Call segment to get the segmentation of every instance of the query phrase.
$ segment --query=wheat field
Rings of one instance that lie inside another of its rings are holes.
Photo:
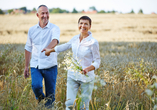
[[[97,39],[100,42],[117,41],[121,41],[128,42],[133,41],[144,42],[142,41],[151,42],[157,42],[157,15],[153,15],[133,14],[89,14],[91,15],[87,15],[92,19],[92,27],[90,31],[93,33],[93,37]],[[34,14],[32,15],[10,15],[0,16],[0,42],[1,44],[10,43],[26,43],[28,29],[32,26],[38,23],[38,19],[36,15]],[[50,22],[51,22],[59,26],[61,31],[60,41],[62,42],[66,42],[70,40],[74,35],[79,34],[79,32],[77,27],[77,23],[78,19],[84,14],[50,14]]]
[[[90,14],[88,15],[92,20],[92,26],[91,30],[93,37],[97,39],[99,43],[101,60],[101,64],[99,69],[95,71],[95,74],[99,76],[98,80],[102,80],[106,82],[106,85],[101,85],[99,81],[95,83],[95,89],[93,90],[92,99],[90,102],[90,110],[157,110],[157,15],[155,14],[150,15],[138,14]],[[25,65],[24,56],[24,46],[26,42],[27,38],[28,29],[32,26],[38,23],[38,19],[34,13],[29,15],[0,15],[0,84],[0,110],[9,110],[7,109],[16,110],[35,110],[40,109],[40,107],[35,100],[35,97],[31,88],[31,79],[24,79],[23,73]],[[59,26],[61,31],[60,40],[61,44],[70,40],[74,35],[79,34],[77,23],[78,19],[84,14],[50,14],[50,22],[51,22]],[[61,65],[58,69],[56,92],[55,110],[65,110],[66,92],[66,85],[67,73],[64,69],[64,65],[62,65],[66,52],[64,52],[58,55],[58,63]],[[79,95],[78,93],[76,105],[73,110],[79,110]]]

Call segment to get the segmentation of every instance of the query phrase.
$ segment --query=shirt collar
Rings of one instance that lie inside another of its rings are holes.
[[[50,28],[50,24],[48,20],[48,24],[43,28]],[[38,21],[37,28],[39,28],[40,27],[41,28]]]
[[[90,35],[85,38],[84,39],[85,41],[89,41],[91,39],[92,35],[92,34],[89,30],[88,33]]]

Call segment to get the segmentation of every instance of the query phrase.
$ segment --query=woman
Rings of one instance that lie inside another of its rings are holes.
[[[81,65],[83,69],[82,74],[77,73],[79,72],[73,72],[75,71],[68,70],[67,81],[67,91],[66,98],[67,100],[65,104],[66,104],[66,110],[68,110],[71,108],[68,106],[72,106],[76,98],[76,97],[79,87],[81,88],[81,100],[82,102],[80,110],[86,108],[86,110],[89,110],[89,102],[91,98],[94,85],[94,80],[95,76],[94,71],[95,70],[99,68],[100,62],[99,45],[97,40],[92,37],[92,33],[89,31],[91,27],[91,19],[87,16],[83,16],[79,18],[78,23],[78,28],[80,32],[80,34],[73,37],[70,41],[66,43],[55,47],[56,48],[50,49],[45,49],[41,52],[45,51],[45,55],[49,56],[51,52],[57,52],[57,53],[68,50],[68,49],[72,48],[73,55],[74,59],[76,56],[78,61],[79,60]],[[88,77],[86,76],[87,74],[88,76]]]

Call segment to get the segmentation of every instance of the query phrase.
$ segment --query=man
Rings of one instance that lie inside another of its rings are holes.
[[[29,29],[27,41],[25,47],[25,64],[24,77],[27,78],[29,77],[29,62],[30,64],[31,72],[32,84],[32,88],[37,100],[40,102],[43,98],[47,99],[47,102],[45,103],[45,107],[51,107],[53,102],[54,102],[55,98],[56,79],[57,77],[57,53],[53,53],[49,56],[45,56],[45,55],[44,51],[43,54],[41,51],[46,48],[51,49],[49,48],[54,48],[59,42],[60,31],[59,27],[49,22],[49,11],[47,6],[45,5],[40,5],[37,10],[37,14],[36,14],[39,19],[39,23]],[[45,85],[45,95],[43,92],[42,81],[44,77]]]

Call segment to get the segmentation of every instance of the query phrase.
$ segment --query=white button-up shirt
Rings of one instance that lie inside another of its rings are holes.
[[[92,65],[95,67],[95,70],[99,68],[100,63],[100,59],[99,46],[98,41],[92,37],[92,33],[91,32],[87,32],[89,33],[89,36],[85,38],[80,42],[80,38],[79,40],[80,35],[77,35],[73,37],[70,41],[66,43],[55,47],[55,51],[58,53],[66,50],[72,48],[73,53],[73,57],[76,56],[79,61],[81,66],[82,66],[83,69]],[[86,74],[90,77],[88,77],[82,74],[74,72],[70,70],[68,70],[68,77],[70,77],[75,80],[78,80],[84,82],[88,82],[94,79],[95,76],[94,71],[94,70],[88,72],[88,74]]]
[[[29,29],[28,34],[27,41],[25,47],[26,50],[32,53],[30,64],[30,67],[35,67],[36,69],[37,65],[39,69],[46,69],[51,67],[57,65],[57,53],[55,52],[51,53],[50,56],[46,56],[45,53],[46,52],[41,52],[44,48],[48,46],[53,39],[57,39],[59,43],[60,31],[59,27],[54,24],[53,24],[49,22],[48,23],[48,24],[43,28],[40,27],[38,22],[38,24],[34,26]]]

